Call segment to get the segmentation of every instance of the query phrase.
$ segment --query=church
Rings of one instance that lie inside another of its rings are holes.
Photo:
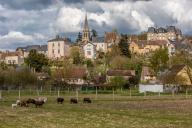
[[[87,13],[85,16],[84,26],[83,29],[82,40],[79,45],[80,45],[81,48],[84,56],[85,58],[93,60],[96,59],[96,45],[94,44],[93,43],[90,38],[90,33],[87,17]]]

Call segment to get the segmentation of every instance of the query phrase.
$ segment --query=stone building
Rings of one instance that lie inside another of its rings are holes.
[[[129,46],[129,48],[132,54],[142,55],[146,55],[150,54],[150,53],[155,51],[161,48],[164,48],[162,49],[166,48],[168,49],[168,53],[170,57],[171,56],[175,53],[175,47],[173,43],[172,45],[172,42],[164,40],[159,40],[147,41],[143,40],[139,40],[137,41],[132,41]]]
[[[48,41],[48,57],[51,59],[56,59],[69,56],[70,52],[70,40],[67,38],[59,37],[61,36],[57,35],[56,38]]]
[[[19,66],[23,64],[24,64],[24,57],[22,53],[18,51],[14,52],[7,51],[5,52],[1,52],[0,55],[0,59],[3,63],[4,62],[9,65],[15,65]]]
[[[182,38],[182,34],[181,30],[177,28],[174,26],[167,26],[166,28],[160,27],[161,28],[149,27],[147,33],[147,38],[148,42],[150,40],[166,40],[168,39],[173,41],[174,40],[181,40]]]
[[[44,54],[46,57],[48,53],[47,46],[48,45],[29,45],[25,47],[19,47],[15,50],[18,51],[22,52],[22,53],[25,59],[26,58],[27,58],[29,54],[29,53],[31,50],[35,50],[39,53]]]

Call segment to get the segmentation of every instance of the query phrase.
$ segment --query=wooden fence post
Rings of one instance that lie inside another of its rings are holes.
[[[76,98],[78,102],[79,97],[78,90],[76,87]]]
[[[114,87],[113,90],[113,103],[115,99]]]
[[[188,98],[188,89],[186,87],[186,98]]]
[[[147,93],[145,90],[144,95],[145,98],[147,94]]]
[[[98,93],[97,90],[97,85],[96,88],[96,94],[95,99],[97,100]]]
[[[19,98],[18,96],[19,100],[21,98],[21,94],[20,89],[19,87]]]
[[[60,90],[58,90],[58,94],[57,97],[60,97]]]
[[[37,88],[37,96],[39,96],[39,90]]]
[[[0,89],[0,99],[2,99],[2,91]]]

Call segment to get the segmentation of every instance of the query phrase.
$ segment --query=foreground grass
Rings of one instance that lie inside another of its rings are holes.
[[[19,107],[13,110],[12,111],[11,104],[15,101],[16,97],[9,97],[5,100],[0,102],[0,128],[187,128],[191,127],[192,123],[192,99],[190,98],[186,99],[182,98],[152,98],[148,99],[138,98],[129,98],[121,100],[114,101],[108,100],[103,101],[101,97],[99,101],[95,101],[91,104],[86,104],[80,103],[76,105],[74,104],[69,104],[68,97],[63,104],[56,104],[54,96],[48,96],[48,102],[41,108],[36,108],[32,105],[27,108],[23,108]],[[109,94],[108,97],[112,97]]]

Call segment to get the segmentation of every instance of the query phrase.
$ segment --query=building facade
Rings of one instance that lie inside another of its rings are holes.
[[[96,47],[96,51],[98,52],[102,52],[106,53],[107,51],[107,43],[104,42],[104,37],[96,37],[92,38],[92,40],[93,43]]]
[[[173,56],[171,55],[175,54],[175,45],[170,42],[171,41],[165,40],[145,41],[140,40],[138,41],[132,41],[129,46],[129,50],[130,50],[132,54],[143,55],[148,55],[148,54],[157,50],[161,48],[163,49],[166,48],[168,49],[168,52],[169,56]]]
[[[21,52],[22,52],[22,53],[25,59],[26,58],[27,58],[29,54],[29,53],[31,50],[35,50],[39,53],[44,54],[46,57],[48,54],[47,45],[29,45],[25,47],[18,47],[16,50],[16,51]]]
[[[6,52],[2,52],[0,53],[0,57],[1,61],[2,61],[9,65],[15,65],[19,66],[23,64],[24,64],[24,57],[21,52],[15,51],[17,52],[13,52],[7,51]]]
[[[90,42],[88,43],[83,46],[84,56],[84,57],[88,59],[93,59],[91,60],[96,59],[96,45],[94,45],[94,44]]]
[[[69,41],[70,42],[67,38],[63,38],[57,35],[56,38],[48,41],[48,57],[51,59],[57,59],[62,57],[66,57],[69,56],[70,52],[70,45]]]
[[[182,34],[181,30],[177,28],[174,26],[167,26],[166,28],[160,27],[161,28],[149,27],[148,30],[147,35],[147,39],[148,41],[153,40],[168,40],[166,39],[174,41],[175,40],[181,40],[182,38]]]

